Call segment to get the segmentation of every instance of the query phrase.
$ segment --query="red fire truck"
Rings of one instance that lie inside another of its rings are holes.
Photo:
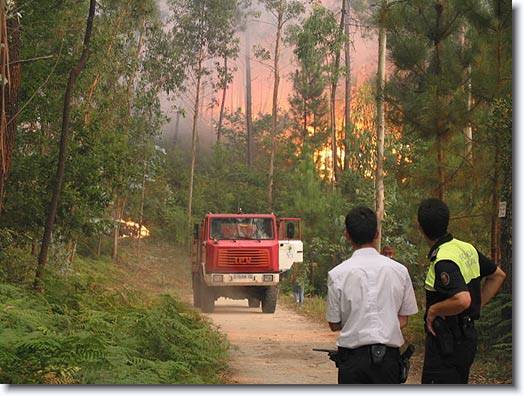
[[[213,312],[215,300],[221,297],[236,299],[248,299],[249,308],[258,308],[261,304],[263,313],[274,313],[277,304],[278,286],[281,274],[290,269],[293,263],[303,261],[303,244],[301,240],[301,221],[297,218],[278,218],[273,214],[216,214],[208,213],[200,224],[195,225],[192,260],[192,281],[194,306],[201,308],[202,312]]]

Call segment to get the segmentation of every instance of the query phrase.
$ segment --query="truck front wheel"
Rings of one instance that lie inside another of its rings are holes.
[[[278,293],[278,287],[273,286],[266,289],[262,299],[262,311],[265,313],[274,313],[276,308]]]

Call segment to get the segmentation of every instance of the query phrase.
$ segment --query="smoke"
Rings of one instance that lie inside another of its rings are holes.
[[[352,27],[351,36],[352,40],[351,49],[352,75],[353,85],[359,86],[376,73],[378,48],[375,37],[366,36],[356,27]],[[164,137],[169,140],[174,139],[176,115],[175,105],[185,110],[185,118],[180,118],[177,142],[184,147],[189,147],[193,113],[192,104],[192,87],[188,87],[187,92],[179,95],[174,101],[162,97],[162,108],[171,120],[165,125],[163,133]],[[255,120],[259,113],[271,113],[273,82],[272,69],[257,59],[251,50],[252,109]],[[216,124],[218,120],[221,95],[220,92],[213,92],[209,84],[204,84],[201,94],[203,100],[200,109],[199,126],[199,144],[204,149],[209,148],[216,139]],[[238,58],[230,62],[232,67],[237,69],[233,74],[233,80],[228,88],[225,101],[226,112],[234,112],[238,109],[245,110],[245,32],[238,32],[240,52]],[[261,13],[259,18],[251,18],[248,22],[247,31],[250,37],[251,48],[258,46],[264,47],[273,53],[276,30],[272,17],[258,2],[254,1],[254,8]],[[281,52],[280,65],[279,108],[285,110],[289,108],[289,99],[292,89],[290,75],[296,68],[292,48],[284,44]],[[334,11],[339,19],[340,13],[341,0],[323,0],[322,4]],[[167,16],[168,10],[164,0],[157,0],[161,13]],[[343,101],[343,94],[338,94],[337,100],[342,107]]]

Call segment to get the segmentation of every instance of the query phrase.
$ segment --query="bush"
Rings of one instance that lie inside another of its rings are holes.
[[[227,354],[227,344],[223,337],[195,312],[185,307],[173,297],[165,295],[151,301],[138,293],[118,287],[115,283],[119,270],[108,262],[79,259],[66,278],[50,270],[45,281],[46,288],[44,294],[37,294],[27,289],[7,283],[0,283],[0,335],[0,382],[15,384],[42,383],[129,384],[182,383],[218,383],[220,372],[225,368]]]

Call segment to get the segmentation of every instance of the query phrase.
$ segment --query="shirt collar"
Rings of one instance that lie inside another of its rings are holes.
[[[367,255],[377,255],[379,254],[377,250],[375,248],[369,247],[365,247],[367,248],[362,248],[358,249],[353,252],[352,257]]]
[[[443,236],[437,239],[436,241],[431,248],[428,254],[428,259],[431,259],[435,251],[443,244],[452,240],[453,238],[452,234],[450,233],[448,233]]]

